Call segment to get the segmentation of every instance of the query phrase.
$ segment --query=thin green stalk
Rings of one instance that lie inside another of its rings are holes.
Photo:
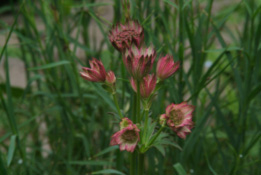
[[[118,113],[121,119],[122,117],[123,119],[123,116],[120,110],[118,102],[116,95],[116,92],[113,92],[113,99],[117,109]]]
[[[137,85],[137,110],[136,108],[137,116],[137,120],[139,124],[141,122],[140,111],[140,82],[138,79],[136,83]]]
[[[136,158],[135,160],[136,155],[135,157],[135,152],[131,153],[129,153],[130,161],[130,175],[135,175],[136,174],[135,171],[135,164],[136,160],[135,162]]]
[[[135,167],[136,161],[136,157],[135,150],[133,153],[129,153],[130,163],[130,175],[136,175]],[[132,117],[133,117],[132,119],[135,124],[136,122],[136,114],[137,108],[136,110],[137,105],[136,104],[137,100],[135,99],[137,99],[137,95],[135,93],[133,96],[133,106]]]
[[[141,153],[139,153],[139,157],[138,170],[138,175],[143,175],[144,169],[144,158],[145,154]]]
[[[145,109],[145,120],[144,125],[143,136],[142,140],[144,140],[145,137],[146,139],[146,132],[148,125],[148,117],[149,109]]]

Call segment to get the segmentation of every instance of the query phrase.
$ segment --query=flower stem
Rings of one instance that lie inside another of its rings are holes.
[[[138,175],[143,175],[144,169],[144,154],[143,153],[139,153],[139,157],[138,170]]]
[[[137,155],[135,150],[133,153],[129,153],[130,169],[130,175],[136,175],[136,159]],[[137,104],[136,105],[137,101],[137,96],[134,92],[133,98],[133,102],[132,117],[133,123],[136,123],[136,118],[137,108],[136,110]]]
[[[122,117],[123,119],[123,116],[120,110],[118,102],[116,95],[116,92],[111,93],[113,94],[114,103],[115,103],[118,113],[121,119]]]
[[[137,110],[136,108],[137,114],[137,122],[140,123],[141,122],[140,111],[140,82],[141,81],[137,80]]]
[[[144,127],[142,141],[143,139],[143,142],[146,137],[146,133],[147,135],[146,131],[148,126],[148,117],[149,109],[145,109],[145,118]]]
[[[129,153],[130,163],[130,175],[135,175],[136,174],[135,171],[135,161],[136,163],[135,159],[136,155],[135,157],[135,152],[131,153]]]

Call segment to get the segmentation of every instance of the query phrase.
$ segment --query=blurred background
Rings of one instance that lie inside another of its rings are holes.
[[[89,66],[88,61],[93,57],[101,59],[107,70],[113,70],[117,78],[117,91],[121,108],[126,116],[132,117],[132,98],[134,94],[128,82],[129,76],[123,65],[120,53],[115,50],[108,39],[108,34],[113,25],[125,20],[121,0],[10,0],[1,2],[0,7],[0,150],[0,174],[18,175],[23,174],[39,175],[78,174],[128,174],[129,164],[128,153],[119,151],[117,146],[109,146],[111,136],[118,128],[118,122],[115,117],[116,109],[111,97],[103,88],[101,84],[88,82],[81,79],[79,75],[80,68]],[[182,66],[175,75],[164,82],[164,86],[157,95],[152,106],[151,116],[156,122],[160,114],[164,113],[167,105],[174,102],[178,103],[185,101],[196,106],[194,117],[195,127],[185,141],[172,134],[173,143],[179,144],[182,150],[167,146],[162,149],[154,148],[147,153],[145,160],[145,174],[210,175],[256,175],[261,174],[260,164],[261,150],[260,138],[261,102],[261,0],[150,0],[130,0],[132,18],[138,21],[144,27],[146,44],[154,46],[157,51],[157,58],[168,53],[174,56],[175,61],[180,61]]]

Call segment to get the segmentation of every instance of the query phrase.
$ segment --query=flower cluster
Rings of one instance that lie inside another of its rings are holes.
[[[149,110],[150,105],[152,98],[158,83],[163,81],[171,76],[179,69],[180,63],[178,62],[174,62],[173,56],[167,55],[159,58],[156,67],[155,73],[151,73],[156,57],[156,51],[152,46],[146,47],[144,43],[144,30],[140,24],[136,21],[129,20],[124,24],[118,24],[112,28],[109,34],[109,39],[112,44],[122,55],[123,62],[130,75],[130,83],[133,90],[140,96],[144,103],[143,104],[144,109]],[[88,81],[104,83],[109,86],[112,90],[116,107],[121,118],[120,126],[120,130],[111,137],[111,145],[120,145],[120,149],[121,151],[125,150],[130,152],[134,151],[140,139],[140,129],[142,129],[142,134],[146,134],[146,130],[148,127],[147,118],[145,119],[144,126],[139,129],[132,121],[122,115],[118,105],[117,99],[115,95],[116,91],[116,78],[114,72],[110,71],[106,72],[102,62],[94,58],[90,62],[90,68],[84,67],[81,69],[84,71],[80,73],[83,79]],[[193,105],[189,105],[185,102],[178,104],[173,103],[166,108],[166,113],[160,116],[160,123],[162,127],[168,126],[180,137],[184,139],[188,133],[190,133],[193,126],[192,115],[194,109]],[[140,120],[138,120],[139,126],[143,126]],[[141,112],[138,108],[137,112]]]

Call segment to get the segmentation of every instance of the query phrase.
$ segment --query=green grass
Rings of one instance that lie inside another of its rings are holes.
[[[133,92],[127,81],[129,76],[122,63],[121,57],[109,42],[108,33],[112,25],[124,19],[124,13],[119,0],[102,3],[94,0],[62,1],[41,0],[37,2],[29,0],[1,7],[0,12],[8,9],[14,18],[19,17],[11,26],[1,20],[1,35],[7,36],[1,47],[0,61],[4,68],[6,81],[0,82],[0,174],[52,175],[59,174],[129,174],[129,166],[128,153],[119,151],[115,146],[109,148],[110,138],[115,131],[118,121],[115,107],[111,96],[107,94],[100,84],[95,84],[82,80],[79,75],[80,67],[88,65],[88,60],[93,57],[101,58],[107,70],[113,70],[117,77],[117,89],[120,105],[126,116],[132,117]],[[213,14],[213,0],[167,0],[161,1],[139,0],[130,0],[132,17],[140,22],[145,30],[146,44],[152,44],[156,48],[158,57],[168,53],[174,56],[175,61],[180,61],[182,66],[174,77],[168,79],[158,93],[152,106],[151,116],[155,121],[165,110],[166,105],[174,102],[179,103],[185,100],[197,107],[194,113],[195,128],[186,140],[180,139],[169,130],[172,141],[179,144],[183,151],[172,147],[166,147],[164,156],[155,148],[149,150],[145,158],[145,174],[174,174],[183,175],[187,174],[206,175],[256,175],[261,174],[259,166],[261,162],[260,142],[261,96],[261,5],[260,0],[245,0],[227,5]],[[14,87],[10,82],[10,66],[8,61],[10,57],[15,57],[23,61],[26,72],[26,88]],[[101,14],[111,8],[114,15],[112,20],[108,21]],[[100,40],[89,32],[95,24],[97,32],[101,33]],[[20,41],[18,45],[9,45],[9,39],[14,37]],[[208,68],[204,66],[206,61],[212,61],[212,65]],[[215,2],[216,6],[223,1]],[[40,23],[43,27],[40,31]]]

